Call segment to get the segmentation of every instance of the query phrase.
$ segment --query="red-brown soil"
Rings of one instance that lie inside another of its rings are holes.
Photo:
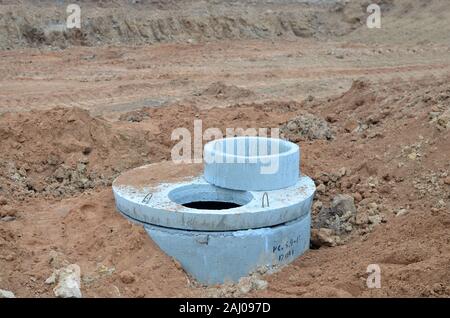
[[[0,53],[0,289],[13,291],[17,297],[53,297],[53,286],[44,282],[54,270],[75,262],[81,267],[81,290],[84,297],[150,297],[233,296],[304,297],[379,296],[450,297],[450,57],[445,23],[434,22],[438,11],[446,17],[444,2],[413,0],[410,6],[398,5],[399,1],[383,1],[391,7],[385,21],[386,32],[374,34],[377,44],[370,41],[364,27],[345,21],[340,35],[328,33],[305,37],[289,33],[280,38],[269,35],[255,39],[248,35],[219,38],[216,31],[208,42],[199,36],[186,44],[186,30],[181,32],[175,41],[143,41],[152,45],[136,47],[130,44],[137,34],[120,39],[105,34],[104,45],[117,40],[117,46],[52,48],[47,43],[5,42],[0,45],[11,49]],[[301,146],[301,172],[313,177],[318,188],[313,209],[313,219],[317,220],[336,195],[347,194],[354,198],[358,222],[341,224],[344,230],[335,234],[334,243],[311,250],[278,272],[260,277],[268,282],[268,288],[243,292],[240,285],[200,286],[154,244],[141,227],[132,224],[115,211],[110,182],[122,172],[141,165],[171,159],[172,131],[180,126],[193,131],[194,121],[202,119],[203,130],[215,126],[225,133],[226,128],[282,128],[283,135]],[[368,264],[378,264],[381,269],[381,289],[368,289],[366,283]],[[352,9],[347,7],[345,13],[352,22]],[[0,1],[0,9],[15,5]],[[409,30],[401,41],[403,27]],[[57,38],[52,44],[62,44]]]

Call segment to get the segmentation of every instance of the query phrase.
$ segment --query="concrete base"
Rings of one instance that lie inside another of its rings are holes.
[[[146,231],[165,253],[179,261],[185,270],[200,282],[208,285],[222,283],[229,281],[234,282],[262,267],[271,268],[290,263],[297,257],[304,253],[309,248],[310,236],[310,213],[302,218],[280,225],[268,228],[223,232],[201,232],[172,229],[149,225],[145,226]]]

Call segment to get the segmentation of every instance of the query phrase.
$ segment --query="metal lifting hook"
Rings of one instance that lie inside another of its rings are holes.
[[[149,193],[143,198],[142,203],[148,204],[151,199],[153,195],[152,193]]]
[[[267,207],[271,206],[269,204],[269,197],[267,192],[264,192],[263,196],[262,197],[262,208],[265,208],[265,204],[264,199],[266,196]]]

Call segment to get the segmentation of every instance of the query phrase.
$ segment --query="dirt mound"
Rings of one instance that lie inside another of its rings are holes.
[[[448,236],[448,218],[450,191],[449,183],[450,165],[444,154],[450,151],[446,112],[450,106],[450,88],[447,78],[437,78],[429,77],[414,81],[397,80],[386,83],[374,83],[365,79],[355,81],[349,91],[333,99],[310,101],[304,105],[310,112],[333,122],[336,138],[324,147],[321,140],[302,144],[302,171],[312,173],[317,186],[317,191],[313,208],[313,223],[312,242],[315,247],[321,246],[319,251],[312,251],[281,272],[267,278],[269,285],[268,290],[253,293],[254,296],[368,296],[390,296],[395,295],[448,297],[448,253],[442,251],[449,242],[441,235]],[[378,264],[382,271],[382,288],[377,290],[366,288],[366,269],[369,264]],[[336,268],[342,269],[346,274],[336,274]]]
[[[151,161],[153,149],[149,143],[152,139],[148,135],[124,129],[116,128],[103,119],[92,117],[87,111],[77,108],[58,108],[47,111],[34,111],[27,113],[13,113],[3,114],[0,118],[0,136],[2,140],[0,148],[0,194],[7,197],[21,198],[37,194],[52,195],[56,196],[70,194],[101,185],[109,184],[113,178],[118,172],[141,163]]]
[[[129,112],[123,113],[125,114],[120,115],[119,120],[123,121],[134,122],[140,122],[149,117],[148,110],[148,108],[143,108],[141,109]]]
[[[0,136],[3,141],[0,147],[0,197],[11,197],[11,199],[22,199],[35,196],[52,196],[56,197],[72,195],[78,192],[104,185],[108,185],[121,171],[146,163],[170,159],[170,150],[178,141],[172,140],[171,132],[178,127],[188,128],[193,134],[193,120],[203,120],[203,130],[212,127],[219,127],[225,136],[228,128],[233,128],[237,134],[243,134],[247,128],[262,127],[276,127],[279,122],[287,121],[288,116],[296,113],[301,106],[294,102],[268,102],[261,104],[235,104],[224,115],[223,108],[214,108],[207,110],[200,110],[194,106],[174,104],[161,108],[147,108],[123,114],[117,123],[109,122],[100,117],[93,117],[88,111],[77,108],[57,108],[46,111],[34,111],[22,113],[6,113],[0,116]],[[243,89],[226,86],[225,91],[237,98],[242,95]],[[142,128],[151,123],[152,129]],[[210,88],[209,92],[214,95],[214,90]],[[128,121],[132,123],[122,123]]]
[[[54,205],[49,205],[45,208],[39,204],[31,206],[26,204],[21,207],[20,218],[11,222],[0,222],[0,275],[2,288],[17,291],[17,297],[53,297],[55,284],[45,282],[55,271],[75,262],[81,269],[81,290],[83,297],[150,297],[166,297],[199,296],[199,291],[190,287],[189,279],[179,265],[166,255],[150,240],[142,227],[130,223],[115,211],[113,198],[110,189],[83,195],[75,199],[65,199]],[[27,286],[25,290],[19,290],[16,284]],[[133,279],[124,279],[125,270]],[[23,226],[34,228],[30,231],[23,231]],[[35,237],[39,237],[38,246],[33,243],[29,244],[24,242],[37,242]]]
[[[200,93],[199,92],[199,96],[213,97],[219,99],[227,99],[238,100],[242,98],[247,98],[256,95],[250,90],[238,87],[234,85],[227,85],[221,81],[213,83]]]
[[[305,113],[295,118],[290,120],[284,124],[280,127],[280,131],[284,138],[294,142],[298,142],[304,140],[313,140],[317,139],[328,140],[332,139],[333,135],[332,129],[327,122],[323,119],[308,113]]]

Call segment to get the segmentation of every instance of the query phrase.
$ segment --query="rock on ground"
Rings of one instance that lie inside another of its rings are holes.
[[[334,197],[331,204],[331,208],[334,212],[336,214],[340,216],[342,216],[348,212],[350,212],[353,216],[356,212],[356,207],[354,202],[354,198],[352,196],[344,194],[339,194]]]
[[[124,271],[122,272],[121,272],[119,276],[120,276],[121,281],[125,284],[130,284],[134,282],[135,282],[136,278],[134,274],[132,272],[128,271]]]
[[[65,298],[81,298],[82,296],[80,288],[80,280],[81,272],[80,267],[76,264],[72,264],[58,271],[58,284],[53,290],[56,297]]]
[[[5,290],[0,289],[0,298],[15,298],[15,296],[13,292]]]
[[[329,207],[323,206],[317,216],[314,220],[314,228],[328,228],[334,230],[338,234],[345,232],[348,228],[349,223],[355,216],[357,210],[352,196],[343,194],[339,194],[334,197]]]
[[[321,229],[312,229],[311,232],[311,242],[312,246],[317,248],[323,246],[327,246],[331,247],[336,246],[339,242],[339,237],[335,235],[334,231],[331,229],[323,228],[319,228]]]

